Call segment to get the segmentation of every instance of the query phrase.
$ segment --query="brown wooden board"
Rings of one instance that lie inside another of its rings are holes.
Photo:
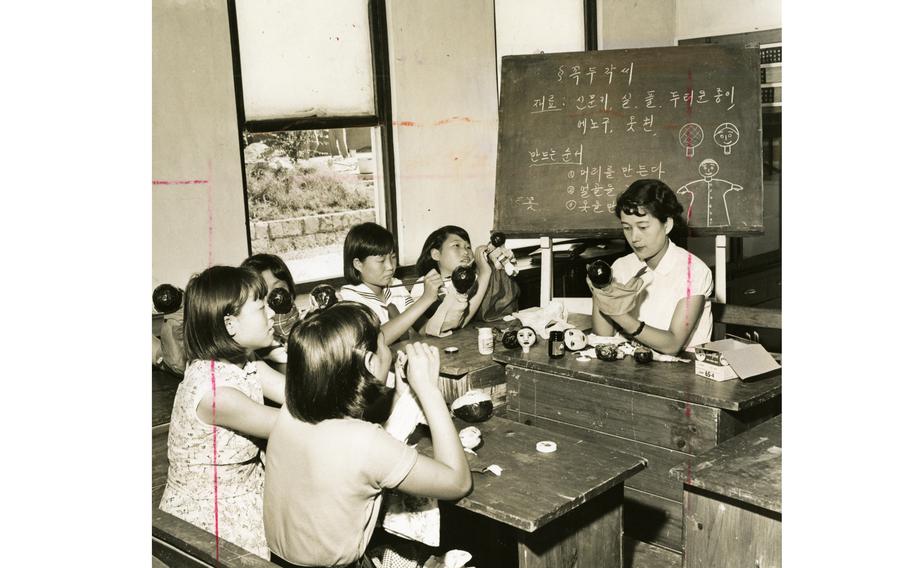
[[[619,223],[613,212],[617,196],[633,181],[644,178],[660,178],[676,191],[684,208],[691,207],[689,223],[694,233],[740,235],[761,233],[763,205],[759,50],[755,47],[707,45],[511,56],[503,57],[500,101],[494,227],[510,235],[581,236],[595,234],[620,234]]]
[[[709,451],[694,458],[689,462],[681,464],[672,470],[674,476],[689,485],[775,512],[781,513],[781,478],[782,456],[781,431],[782,417],[778,416],[721,444]]]
[[[606,362],[595,359],[583,362],[570,355],[554,360],[548,358],[546,344],[539,341],[526,355],[519,349],[509,350],[497,345],[493,355],[495,361],[506,364],[569,377],[593,383],[660,396],[676,400],[734,411],[743,410],[779,396],[781,392],[781,376],[780,371],[746,382],[736,379],[722,382],[718,382],[695,375],[693,364],[653,362],[649,364],[638,364],[629,356],[620,361]]]
[[[153,368],[151,373],[152,385],[152,426],[156,426],[170,422],[170,418],[173,406],[173,403],[177,388],[182,379],[182,377]]]
[[[725,568],[733,566],[743,566],[765,568],[780,568],[782,564],[782,524],[780,519],[762,515],[750,510],[738,507],[728,502],[717,501],[707,496],[686,491],[685,546],[684,565],[688,568]]]
[[[440,354],[440,373],[450,377],[459,377],[473,371],[479,370],[494,364],[491,355],[480,354],[478,349],[477,328],[484,326],[471,324],[467,327],[458,330],[448,337],[442,338],[428,336],[402,340],[395,343],[390,347],[394,355],[397,349],[403,352],[406,344],[418,341],[438,347]],[[448,354],[443,351],[448,347],[457,347],[458,351],[452,354]]]
[[[682,552],[682,518],[683,508],[680,503],[625,486],[624,495],[624,531],[630,537],[645,542],[657,544],[678,552]]]
[[[518,533],[518,568],[543,568],[573,566],[621,567],[623,548],[623,493],[620,485],[595,498],[589,507],[572,511],[557,523],[552,523],[532,533]]]
[[[482,445],[475,450],[477,455],[467,455],[473,474],[473,491],[458,502],[458,506],[522,530],[534,531],[619,484],[645,467],[644,459],[617,452],[603,445],[561,435],[494,416],[486,421],[473,424],[482,431]],[[545,440],[555,441],[558,449],[551,454],[536,451],[536,443]],[[432,447],[429,438],[422,438],[418,445],[419,452],[431,455]],[[493,463],[503,468],[502,476],[478,472]],[[456,427],[460,429],[470,424],[456,419]]]
[[[162,494],[167,481],[169,463],[167,455],[168,425],[167,424],[152,428],[152,496],[153,508],[157,508]]]
[[[527,415],[547,418],[625,438],[695,455],[714,447],[717,443],[716,427],[719,409],[621,389],[563,376],[510,366],[506,370],[508,390],[508,409],[515,412],[519,422]]]
[[[682,557],[678,552],[626,537],[624,549],[624,564],[625,568],[682,568]]]
[[[685,453],[662,448],[654,445],[642,443],[549,419],[536,416],[523,415],[521,423],[536,426],[547,430],[597,443],[602,443],[616,450],[630,455],[639,456],[647,460],[647,468],[626,480],[625,486],[641,490],[682,503],[683,495],[683,483],[670,475],[670,470],[691,456]],[[516,411],[508,411],[508,418],[516,420],[518,415]]]
[[[153,507],[152,516],[152,528],[153,554],[170,565],[163,555],[184,557],[183,561],[190,565],[187,556],[197,560],[207,566],[217,566],[225,568],[257,568],[274,567],[275,565],[250,552],[223,539],[216,541],[215,535],[199,528],[181,519]]]

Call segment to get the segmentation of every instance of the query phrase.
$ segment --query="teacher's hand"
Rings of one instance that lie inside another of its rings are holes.
[[[595,287],[587,277],[586,281],[592,293],[593,302],[596,309],[608,316],[617,316],[625,314],[632,310],[636,306],[638,296],[645,283],[638,277],[633,277],[626,284],[621,284],[615,281],[603,289]]]

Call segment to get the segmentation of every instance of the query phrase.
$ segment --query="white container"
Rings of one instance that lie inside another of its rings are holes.
[[[488,355],[493,353],[494,337],[493,339],[492,328],[486,327],[478,328],[478,349],[481,355]]]

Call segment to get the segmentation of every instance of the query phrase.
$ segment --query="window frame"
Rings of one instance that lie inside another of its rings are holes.
[[[252,241],[246,172],[244,157],[244,134],[299,130],[338,129],[342,128],[375,127],[379,129],[380,149],[382,194],[385,226],[398,241],[395,172],[392,126],[391,83],[389,63],[388,34],[385,0],[367,0],[373,69],[374,102],[375,114],[369,115],[267,119],[246,121],[243,99],[243,88],[236,6],[236,0],[227,0],[239,145],[239,159],[241,170],[248,256],[252,254]],[[321,282],[297,284],[297,293],[305,292]],[[326,281],[334,284],[343,282],[343,276],[339,278]]]

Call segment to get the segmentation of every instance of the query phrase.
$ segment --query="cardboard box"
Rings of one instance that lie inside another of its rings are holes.
[[[736,339],[729,338],[706,343],[694,347],[696,362],[696,374],[715,380],[728,380],[728,378],[739,377],[744,381],[781,368],[780,366],[760,344]]]
[[[703,361],[695,361],[695,374],[716,381],[724,381],[737,378],[739,377],[734,370],[728,365],[716,365]]]

